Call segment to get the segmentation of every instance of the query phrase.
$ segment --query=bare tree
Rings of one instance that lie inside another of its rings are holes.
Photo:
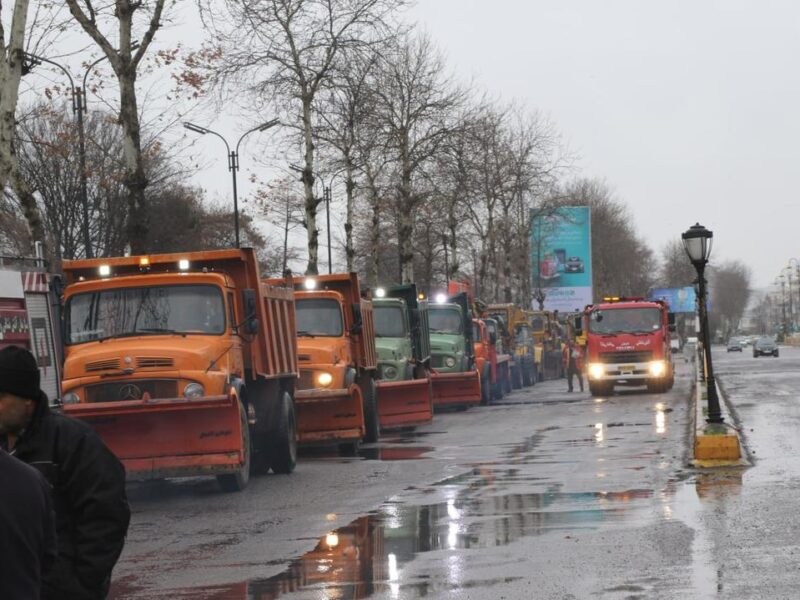
[[[390,148],[397,162],[398,175],[397,190],[397,209],[401,278],[403,283],[414,282],[414,242],[415,210],[424,199],[419,182],[425,167],[439,150],[451,128],[451,120],[463,98],[463,92],[442,76],[445,67],[443,58],[427,35],[418,34],[406,36],[381,59],[376,88],[378,117],[384,130]]]
[[[665,287],[679,287],[690,286],[695,281],[697,276],[694,268],[689,260],[681,240],[675,239],[666,243],[661,252],[661,266],[659,270],[659,284]]]
[[[739,260],[733,260],[714,267],[710,274],[712,294],[711,299],[711,308],[709,312],[712,330],[720,330],[725,340],[738,331],[740,322],[749,301],[751,293],[750,285],[752,276],[750,268]]]
[[[304,225],[304,203],[302,195],[297,193],[294,187],[295,179],[290,176],[286,176],[262,186],[255,194],[255,202],[259,206],[261,214],[265,216],[267,220],[281,231],[282,241],[282,251],[278,272],[283,273],[287,268],[290,260],[297,258],[295,250],[289,244],[291,232],[298,227]]]
[[[74,18],[102,51],[108,60],[118,81],[120,98],[119,119],[124,131],[123,155],[125,164],[125,178],[124,183],[128,193],[127,239],[133,253],[142,253],[148,251],[149,215],[145,192],[148,182],[145,170],[136,88],[137,71],[156,33],[162,27],[162,16],[166,0],[154,0],[150,2],[119,0],[98,6],[91,0],[66,0],[67,5]],[[118,50],[101,30],[101,25],[116,26],[119,48]],[[145,13],[146,24],[137,41],[134,30],[137,14]]]

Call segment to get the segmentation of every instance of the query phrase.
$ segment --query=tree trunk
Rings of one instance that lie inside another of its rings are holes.
[[[145,173],[141,148],[141,133],[135,88],[136,76],[135,68],[128,59],[118,75],[120,87],[120,119],[124,130],[123,151],[126,171],[124,183],[128,193],[128,221],[126,231],[132,254],[143,254],[149,252],[149,215],[145,193],[148,182]]]
[[[286,218],[284,224],[284,229],[283,252],[281,276],[283,276],[286,272],[288,264],[288,241],[290,225],[291,213],[289,204],[289,200],[287,198],[286,205]]]
[[[302,175],[302,180],[304,185],[305,205],[305,221],[307,232],[308,260],[306,271],[306,275],[318,275],[318,233],[316,221],[318,201],[314,196],[313,186],[314,182],[314,148],[311,112],[311,98],[308,94],[304,94],[302,100],[305,154],[304,152],[304,167]]]
[[[380,198],[373,179],[369,178],[368,181],[370,188],[372,214],[371,219],[370,248],[370,255],[371,259],[369,272],[370,286],[375,287],[379,284],[380,258]]]
[[[345,241],[346,263],[347,272],[353,272],[355,269],[354,264],[355,252],[352,233],[353,229],[353,212],[355,199],[354,198],[355,184],[353,172],[354,169],[351,157],[348,155],[346,158],[346,221],[344,225],[345,233]]]
[[[412,170],[408,153],[408,138],[406,134],[401,151],[401,165],[402,171],[401,176],[398,212],[398,241],[400,257],[400,266],[401,284],[407,284],[414,282],[414,266],[413,262],[414,254],[414,208],[412,186],[411,182]]]

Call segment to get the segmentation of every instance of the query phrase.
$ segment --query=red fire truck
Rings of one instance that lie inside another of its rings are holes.
[[[53,311],[54,304],[51,300],[50,289],[50,275],[46,272],[43,260],[39,258],[0,257],[0,348],[12,345],[22,346],[30,350],[36,358],[41,372],[41,386],[52,402],[60,396],[60,378],[59,369],[61,362],[59,357],[60,347],[60,328],[52,326],[58,321]]]
[[[586,338],[585,360],[590,390],[593,395],[609,395],[616,385],[645,386],[650,393],[662,393],[672,388],[674,381],[674,368],[670,346],[670,332],[674,330],[674,314],[669,312],[667,304],[662,301],[615,297],[604,299],[603,303],[588,306],[575,324],[576,332]]]

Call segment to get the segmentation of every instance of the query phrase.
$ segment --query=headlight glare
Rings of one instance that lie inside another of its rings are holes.
[[[184,396],[187,398],[198,398],[203,397],[205,393],[204,388],[201,384],[197,383],[188,383],[184,389]]]
[[[326,372],[322,372],[317,375],[317,381],[320,386],[325,387],[329,386],[333,382],[333,378],[331,374]]]
[[[658,377],[663,376],[666,372],[666,365],[664,361],[652,361],[649,366],[649,371],[651,376]]]
[[[63,395],[62,400],[62,404],[75,404],[80,402],[80,398],[75,392],[70,392]]]
[[[593,363],[588,365],[588,370],[590,378],[595,379],[599,379],[603,377],[605,373],[605,370],[602,364]]]

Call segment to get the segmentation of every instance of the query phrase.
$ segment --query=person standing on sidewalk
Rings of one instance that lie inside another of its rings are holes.
[[[580,388],[580,392],[584,391],[582,352],[579,345],[575,342],[574,338],[570,338],[564,346],[562,358],[568,384],[568,392],[573,392],[573,375],[576,375]]]
[[[46,600],[99,600],[107,598],[112,571],[122,551],[129,523],[130,513],[125,491],[125,472],[121,463],[85,423],[50,410],[47,396],[40,389],[40,375],[33,354],[22,348],[10,346],[0,350],[0,445],[13,456],[37,469],[50,484],[55,513],[58,550],[56,561],[44,580],[41,597]]]
[[[0,449],[0,596],[5,600],[39,600],[41,591],[42,581],[56,558],[57,548],[54,516],[49,486],[40,473],[33,468],[8,455],[4,450]]]

